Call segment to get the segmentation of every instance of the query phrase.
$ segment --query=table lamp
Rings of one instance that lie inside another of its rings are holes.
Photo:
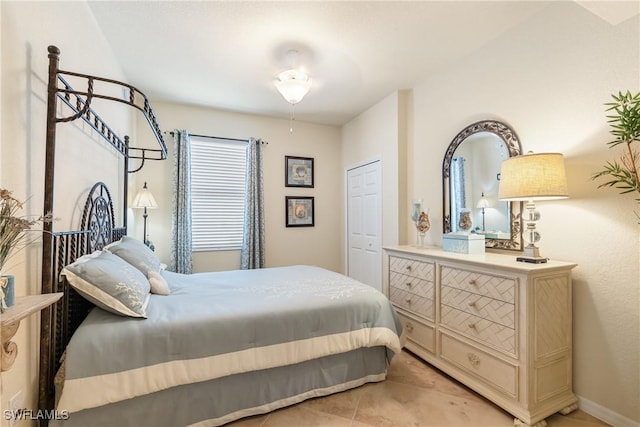
[[[526,209],[523,220],[527,223],[526,230],[523,230],[523,238],[527,243],[522,256],[517,257],[517,261],[536,263],[547,263],[547,258],[541,257],[536,243],[540,241],[540,235],[536,230],[536,223],[540,218],[540,214],[536,209],[534,202],[538,200],[553,200],[567,198],[568,193],[563,155],[559,153],[527,153],[527,154],[509,158],[502,163],[499,193],[499,199],[507,201],[524,201]]]
[[[137,193],[134,199],[133,203],[132,208],[143,208],[143,219],[144,223],[143,230],[143,241],[147,246],[151,246],[151,242],[149,240],[147,234],[147,220],[148,214],[147,209],[153,209],[158,208],[157,202],[152,194],[147,187],[147,182],[144,182],[143,188]]]
[[[483,191],[481,197],[478,201],[476,205],[476,208],[481,209],[482,219],[482,230],[484,233],[485,229],[485,209],[489,207],[490,206],[489,201],[485,196]]]

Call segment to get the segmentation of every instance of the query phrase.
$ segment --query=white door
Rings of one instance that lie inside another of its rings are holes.
[[[381,171],[380,160],[354,168],[347,171],[347,242],[348,246],[347,263],[347,275],[362,282],[382,291],[381,223]]]

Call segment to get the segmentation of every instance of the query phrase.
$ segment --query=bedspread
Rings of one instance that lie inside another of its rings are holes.
[[[388,362],[401,348],[399,339],[401,325],[388,299],[375,289],[342,275],[311,265],[185,275],[163,271],[172,291],[169,296],[152,295],[147,311],[148,319],[139,319],[120,317],[100,309],[94,309],[73,336],[67,349],[65,383],[58,407],[70,413],[111,403],[186,384],[196,383],[235,374],[289,365],[365,347],[386,346]]]

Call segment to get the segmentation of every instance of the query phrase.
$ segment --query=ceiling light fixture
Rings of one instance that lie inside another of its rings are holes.
[[[293,105],[294,105],[301,101],[310,90],[312,81],[305,73],[295,69],[291,69],[283,72],[278,75],[278,79],[275,83],[276,87],[286,101]]]
[[[278,74],[275,84],[276,88],[287,102],[291,104],[290,128],[290,132],[293,132],[294,110],[295,104],[299,103],[310,90],[312,82],[311,78],[305,73],[296,69],[289,69]],[[293,52],[292,55],[297,54],[297,52]]]
[[[302,100],[311,88],[311,78],[303,71],[301,71],[300,62],[300,52],[296,49],[290,49],[285,52],[285,58],[288,65],[287,70],[280,73],[277,77],[275,83],[276,87],[282,96],[291,106],[291,114],[289,124],[289,132],[293,132],[293,126],[295,105]]]

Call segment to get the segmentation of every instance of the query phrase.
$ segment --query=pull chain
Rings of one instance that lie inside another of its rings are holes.
[[[293,125],[295,118],[294,112],[295,106],[295,104],[291,104],[290,124],[290,133],[293,133]]]

